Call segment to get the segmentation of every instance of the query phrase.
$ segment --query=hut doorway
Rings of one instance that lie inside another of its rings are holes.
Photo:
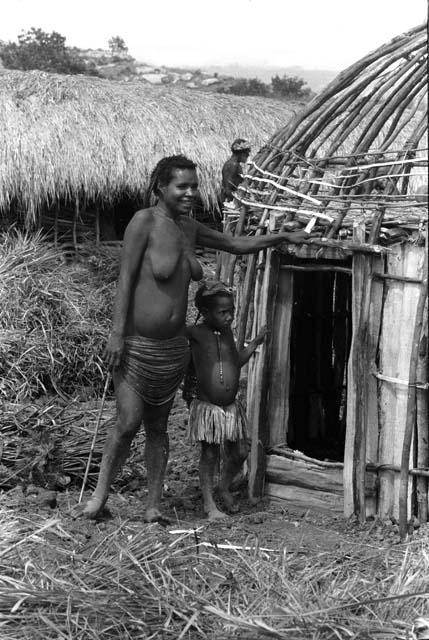
[[[351,260],[317,260],[317,264],[308,260],[284,258],[280,264],[279,275],[278,301],[281,306],[284,294],[288,288],[290,314],[289,325],[289,347],[280,351],[287,356],[283,363],[289,370],[288,383],[282,387],[287,396],[284,400],[285,414],[282,439],[289,447],[315,459],[343,462],[346,426],[347,384],[347,363],[350,351],[352,331],[351,316]]]

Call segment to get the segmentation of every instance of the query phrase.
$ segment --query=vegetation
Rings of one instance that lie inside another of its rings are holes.
[[[89,64],[82,60],[70,49],[65,46],[66,38],[55,31],[48,33],[39,28],[33,28],[18,36],[18,43],[10,42],[3,45],[0,50],[0,56],[6,68],[24,70],[38,69],[39,70],[64,74],[77,74],[98,75],[93,63]]]
[[[128,49],[123,38],[119,36],[115,36],[110,38],[108,42],[109,48],[112,55],[115,56],[119,54],[128,54]]]
[[[235,80],[224,87],[219,87],[218,92],[244,96],[246,95],[264,97],[272,97],[280,99],[297,100],[308,100],[312,95],[311,89],[308,87],[303,79],[295,76],[291,77],[284,75],[281,77],[277,75],[271,79],[271,84],[264,83],[257,78],[245,79],[247,78],[240,78]]]

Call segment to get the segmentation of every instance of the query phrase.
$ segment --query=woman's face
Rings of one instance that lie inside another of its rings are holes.
[[[195,170],[189,169],[174,169],[172,173],[172,178],[168,184],[160,186],[159,190],[161,197],[167,208],[174,212],[182,215],[186,215],[190,213],[195,203],[198,192],[198,178]]]

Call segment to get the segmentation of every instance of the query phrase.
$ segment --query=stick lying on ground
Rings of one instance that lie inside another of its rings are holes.
[[[78,505],[82,500],[83,495],[89,472],[91,462],[96,441],[103,411],[108,388],[110,381],[111,377],[111,373],[109,371],[106,376],[105,384],[99,411],[92,441],[89,454],[84,477],[79,497]]]

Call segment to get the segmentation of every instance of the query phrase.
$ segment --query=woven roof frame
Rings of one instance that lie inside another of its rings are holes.
[[[418,194],[423,190],[427,191],[427,41],[426,24],[399,36],[366,56],[338,75],[335,80],[294,118],[274,135],[254,158],[239,194],[239,199],[259,217],[264,210],[276,212],[285,228],[292,223],[307,224],[312,217],[323,230],[324,238],[345,237],[356,219],[371,220],[370,242],[378,241],[381,224],[415,224],[421,226],[427,218],[427,204]]]

